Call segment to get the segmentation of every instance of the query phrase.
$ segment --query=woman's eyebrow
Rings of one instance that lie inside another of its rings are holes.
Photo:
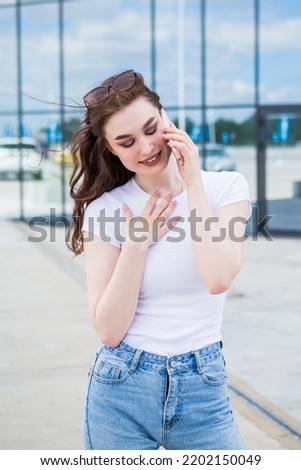
[[[132,136],[129,134],[123,134],[125,135],[120,135],[115,138],[115,140],[119,140],[124,139]],[[148,127],[148,126],[155,118],[155,116],[148,119],[148,120],[143,126],[143,130]]]

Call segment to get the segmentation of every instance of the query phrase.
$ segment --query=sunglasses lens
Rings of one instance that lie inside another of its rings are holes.
[[[129,70],[118,75],[112,80],[112,87],[117,91],[124,91],[128,90],[134,86],[135,82],[135,74],[133,70]]]
[[[84,96],[83,101],[85,102],[86,106],[89,106],[94,104],[100,99],[107,93],[107,91],[106,87],[102,86],[98,86],[100,87],[97,87]]]

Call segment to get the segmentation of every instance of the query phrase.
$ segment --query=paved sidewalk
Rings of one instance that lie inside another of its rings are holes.
[[[0,322],[0,370],[1,378],[0,401],[0,420],[4,431],[0,436],[0,449],[82,449],[81,424],[88,368],[99,343],[88,318],[83,257],[72,259],[72,254],[64,246],[64,229],[57,227],[52,229],[56,242],[50,242],[49,237],[42,243],[27,242],[28,236],[37,237],[37,232],[29,231],[24,224],[0,220],[0,255],[1,261],[0,284]],[[262,240],[246,242],[244,267],[230,290],[226,304],[223,334],[231,384],[268,407],[272,407],[274,412],[301,430],[301,388],[300,369],[301,293],[299,288],[301,253],[301,239],[280,239],[273,242]],[[272,449],[301,448],[299,440],[286,437],[284,432],[231,392],[236,415],[248,449]]]

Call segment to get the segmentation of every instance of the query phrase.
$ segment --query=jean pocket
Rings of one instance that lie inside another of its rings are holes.
[[[224,359],[222,354],[216,358],[206,363],[204,367],[200,372],[200,374],[204,382],[209,385],[221,385],[225,383],[227,378],[226,374],[225,363]]]
[[[130,376],[131,372],[131,363],[111,352],[107,346],[103,346],[97,358],[92,374],[95,379],[100,382],[105,383],[120,383],[125,381]]]

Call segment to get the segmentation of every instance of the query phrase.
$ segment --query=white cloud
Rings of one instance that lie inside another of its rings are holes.
[[[294,88],[289,85],[282,85],[284,86],[279,86],[271,90],[264,87],[261,88],[261,101],[265,103],[277,103],[290,102],[294,101],[293,96],[294,98]]]
[[[7,109],[11,108],[16,105],[16,101],[15,96],[16,96],[17,78],[16,70],[15,45],[11,40],[11,36],[2,35],[0,39],[0,55],[1,71],[0,82],[1,104],[1,109]]]
[[[293,18],[272,20],[268,23],[260,23],[260,48],[262,54],[267,54],[285,52],[301,51],[301,17]],[[231,53],[249,54],[253,55],[254,47],[254,29],[253,25],[244,21],[228,22],[224,22],[221,18],[214,23],[214,28],[208,30],[208,42],[209,48],[217,49],[222,49]]]
[[[261,51],[265,54],[284,52],[294,52],[301,51],[301,18],[293,18],[275,21],[268,24],[263,24],[261,30],[261,44],[262,46]]]
[[[232,83],[232,88],[233,92],[241,101],[250,102],[251,102],[254,97],[254,87],[253,85],[242,80],[234,80]]]
[[[217,51],[221,49],[227,53],[241,53],[248,54],[253,53],[253,48],[254,38],[252,25],[248,23],[225,23],[221,22],[220,24],[215,24],[213,29],[208,29],[208,39],[207,43],[210,51],[212,49]]]
[[[207,99],[209,104],[235,103],[252,103],[254,100],[254,89],[253,84],[249,83],[249,82],[238,79],[231,80],[231,79],[223,77],[224,78],[216,78],[212,79],[208,87],[208,94]]]

